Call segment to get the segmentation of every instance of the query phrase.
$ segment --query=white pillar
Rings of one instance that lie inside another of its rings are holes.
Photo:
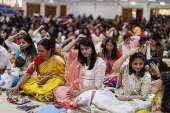
[[[41,14],[44,18],[45,14],[45,4],[42,2],[40,5],[40,16]]]
[[[22,8],[24,11],[23,15],[27,15],[27,5],[25,0],[23,0],[22,3]]]
[[[57,9],[56,14],[57,12],[56,16],[60,16],[60,6],[62,5],[57,5]]]
[[[145,18],[148,22],[150,18],[150,6],[145,6],[143,9],[143,18]]]

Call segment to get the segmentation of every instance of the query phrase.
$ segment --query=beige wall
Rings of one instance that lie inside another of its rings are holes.
[[[116,14],[121,15],[122,15],[122,9],[123,7],[130,8],[142,8],[143,10],[143,19],[145,16],[146,20],[149,20],[150,16],[150,9],[153,8],[169,8],[170,4],[170,2],[163,6],[162,6],[158,3],[149,3],[151,4],[145,3],[136,3],[136,5],[132,5],[128,3],[124,3],[112,2],[108,3],[100,2],[95,3],[93,2],[84,3],[78,2],[52,2],[54,3],[45,2],[41,3],[43,2],[41,0],[37,0],[35,1],[30,1],[33,3],[40,3],[41,5],[41,9],[40,14],[44,16],[45,12],[45,8],[44,5],[56,5],[57,7],[56,11],[57,9],[56,15],[59,16],[60,10],[60,6],[62,5],[66,5],[67,7],[67,14],[73,14],[76,15],[74,16],[83,15],[84,12],[88,17],[91,13],[95,19],[96,18],[100,15],[102,17],[107,18],[105,19],[114,18]],[[26,6],[25,4],[31,0],[23,0],[22,3],[22,7],[25,11],[26,10]],[[25,14],[26,16],[26,13]]]
[[[170,15],[170,9],[159,9],[159,14],[166,15]],[[166,11],[166,12],[165,13],[165,11]]]

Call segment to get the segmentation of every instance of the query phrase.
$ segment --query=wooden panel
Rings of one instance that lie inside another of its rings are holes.
[[[136,12],[136,18],[140,21],[138,22],[142,22],[143,10],[144,9],[137,9]]]
[[[123,8],[122,11],[122,17],[124,21],[130,22],[131,21],[132,13],[132,9],[128,8]]]
[[[52,15],[53,17],[56,16],[56,6],[49,5],[45,5],[45,15]]]
[[[66,6],[65,5],[61,5],[60,8],[60,15],[61,17],[65,17],[66,15]]]
[[[32,15],[34,13],[39,13],[40,15],[40,4],[28,3],[27,4],[27,15]]]
[[[153,17],[154,13],[153,14],[153,9],[150,9],[150,18]]]

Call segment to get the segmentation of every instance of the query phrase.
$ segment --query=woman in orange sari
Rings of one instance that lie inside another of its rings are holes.
[[[97,55],[94,45],[90,38],[81,38],[80,40],[80,37],[86,37],[83,35],[79,35],[76,39],[63,48],[63,52],[69,52],[68,58],[66,66],[66,70],[65,74],[67,82],[65,86],[57,87],[57,88],[53,90],[56,100],[59,104],[55,106],[58,107],[62,107],[72,109],[78,109],[83,110],[88,112],[90,111],[90,107],[91,99],[93,92],[101,88],[104,80],[106,65],[104,61]],[[71,49],[79,40],[79,43],[78,50],[71,50]],[[66,53],[63,54],[67,57]]]
[[[54,52],[53,51],[51,44],[51,42],[47,39],[42,39],[38,44],[38,56],[35,57],[24,75],[20,80],[16,86],[11,89],[10,88],[7,92],[7,96],[10,98],[17,90],[20,86],[21,90],[20,89],[19,93],[23,93],[28,95],[32,95],[33,96],[40,101],[47,101],[54,100],[53,94],[52,91],[55,87],[64,85],[65,83],[64,75],[65,69],[65,63],[61,56],[58,53]],[[34,77],[31,77],[31,76],[35,70],[37,70],[38,76]]]

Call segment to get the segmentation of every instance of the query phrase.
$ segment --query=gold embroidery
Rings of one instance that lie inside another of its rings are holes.
[[[31,66],[34,70],[35,68],[35,62],[34,61],[30,63],[28,67],[31,68]]]

